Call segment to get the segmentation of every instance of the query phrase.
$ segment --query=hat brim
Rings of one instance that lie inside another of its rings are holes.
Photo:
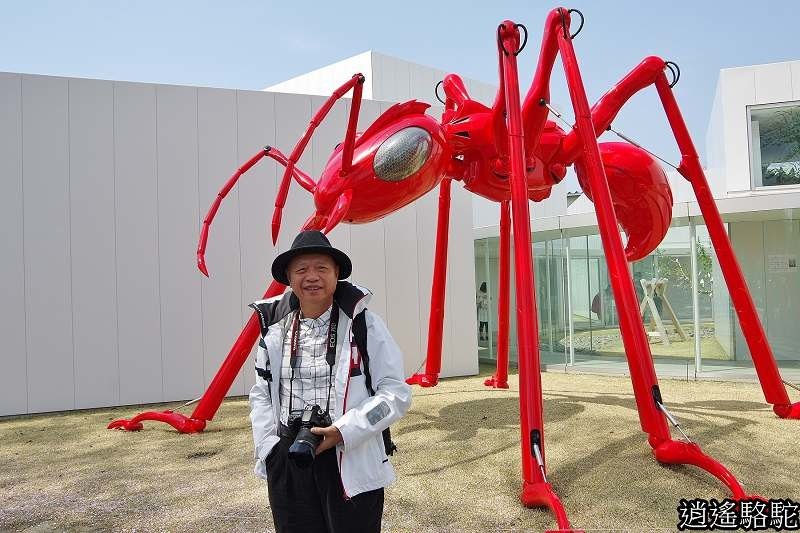
[[[277,256],[272,263],[271,272],[274,279],[279,282],[285,285],[289,286],[289,281],[286,271],[292,259],[300,255],[314,254],[316,253],[328,255],[332,258],[339,268],[339,280],[348,278],[352,272],[352,264],[350,258],[343,252],[330,246],[306,246],[288,250]]]

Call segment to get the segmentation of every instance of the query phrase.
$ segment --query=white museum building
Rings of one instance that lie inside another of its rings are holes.
[[[371,51],[258,91],[0,73],[0,291],[1,295],[0,416],[192,399],[202,395],[249,316],[247,304],[260,298],[271,280],[268,270],[274,256],[288,247],[301,224],[313,212],[311,195],[299,187],[291,187],[278,246],[271,246],[269,223],[282,168],[267,158],[247,173],[224,201],[212,227],[206,255],[210,279],[199,274],[195,254],[201,222],[218,191],[239,166],[267,144],[289,153],[328,94],[358,71],[367,77],[358,129],[362,130],[394,103],[414,98],[435,103],[434,86],[446,73]],[[800,267],[800,61],[722,70],[706,139],[709,178],[779,363],[789,369],[800,361]],[[557,187],[532,222],[542,356],[546,363],[570,365],[622,357],[614,347],[615,313],[594,313],[591,301],[603,291],[607,278],[591,203]],[[383,317],[403,350],[406,375],[417,372],[425,358],[436,227],[438,187],[424,197],[376,223],[338,226],[330,235],[332,243],[349,254],[354,264],[351,280],[374,291],[370,309]],[[631,269],[644,275],[669,278],[668,295],[681,323],[700,334],[656,357],[688,361],[699,372],[718,365],[745,365],[748,355],[714,262],[698,207],[675,176],[673,224],[661,248]],[[442,377],[477,374],[479,359],[492,361],[496,346],[496,312],[491,312],[489,340],[478,342],[475,290],[485,280],[495,303],[498,227],[492,206],[456,185],[452,189]],[[343,138],[350,103],[346,98],[339,101],[313,137],[298,166],[318,177],[335,145]],[[246,363],[229,394],[245,395],[254,380],[253,367]],[[496,87],[465,79],[473,98],[491,103]],[[701,264],[694,275],[684,275],[694,259]],[[434,106],[428,112],[439,117],[442,108]]]

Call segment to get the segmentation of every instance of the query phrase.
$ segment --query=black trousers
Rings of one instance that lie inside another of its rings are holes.
[[[269,499],[276,533],[367,533],[380,532],[384,500],[384,488],[356,495],[348,500],[345,496],[337,464],[336,448],[327,450],[318,456],[309,468],[301,468],[288,459],[288,449],[294,439],[283,436],[266,460]]]

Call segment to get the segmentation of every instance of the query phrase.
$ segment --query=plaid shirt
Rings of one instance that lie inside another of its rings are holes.
[[[327,404],[330,378],[331,419],[335,419],[333,406],[335,399],[334,375],[326,361],[328,332],[332,308],[330,307],[321,316],[315,319],[301,317],[299,321],[300,333],[299,331],[297,361],[292,380],[291,349],[292,326],[295,317],[294,313],[287,315],[284,329],[283,355],[279,385],[280,403],[281,408],[280,421],[285,425],[289,425],[290,415],[289,411],[290,389],[291,384],[291,397],[292,418],[297,417],[306,406],[319,405],[324,411]]]

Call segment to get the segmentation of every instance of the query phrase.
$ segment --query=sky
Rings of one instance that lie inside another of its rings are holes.
[[[247,1],[76,1],[0,0],[0,71],[257,90],[367,50],[375,51],[489,83],[497,83],[496,28],[506,18],[525,25],[531,35],[520,59],[520,88],[527,91],[537,60],[543,25],[548,11],[558,5],[537,0],[480,2],[460,1],[347,2]],[[564,7],[581,9],[586,19],[584,29],[574,42],[590,102],[594,101],[647,55],[657,55],[680,64],[682,75],[675,93],[702,158],[705,153],[705,136],[720,68],[800,59],[800,41],[797,37],[798,2],[789,0],[760,2],[675,0],[668,2],[578,0]],[[678,162],[678,151],[653,88],[634,97],[620,114],[613,126],[669,161]],[[552,103],[569,118],[571,109],[563,80],[563,70],[558,62],[553,78]]]

